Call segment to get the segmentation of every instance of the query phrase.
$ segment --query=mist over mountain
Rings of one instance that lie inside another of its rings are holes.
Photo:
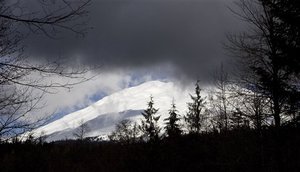
[[[135,122],[139,122],[142,116],[140,112],[145,109],[151,95],[154,97],[155,107],[159,109],[158,113],[161,117],[159,123],[162,127],[164,124],[164,119],[168,117],[168,110],[170,107],[173,100],[175,101],[178,109],[181,114],[185,113],[187,108],[186,104],[190,98],[189,94],[193,92],[193,88],[178,86],[171,82],[153,81],[149,81],[136,86],[125,89],[105,97],[93,104],[83,109],[66,115],[59,119],[52,122],[33,131],[36,135],[42,134],[47,136],[47,140],[49,141],[74,138],[73,134],[75,130],[83,124],[87,125],[89,129],[87,136],[92,137],[106,135],[113,131],[116,123],[124,119],[129,119]]]

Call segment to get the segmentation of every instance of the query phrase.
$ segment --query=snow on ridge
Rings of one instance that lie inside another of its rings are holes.
[[[161,120],[166,116],[172,100],[174,98],[176,101],[177,106],[179,111],[182,112],[186,109],[186,102],[189,101],[189,96],[190,90],[183,90],[179,87],[177,87],[171,82],[154,81],[150,81],[139,85],[121,90],[122,91],[117,92],[105,97],[91,105],[85,108],[69,114],[59,119],[39,128],[34,131],[34,133],[43,133],[46,135],[54,134],[53,133],[65,130],[73,129],[79,126],[81,122],[85,123],[86,122],[94,119],[104,114],[122,112],[128,110],[138,110],[146,108],[150,95],[154,96],[155,107],[159,108],[159,114],[162,115]]]

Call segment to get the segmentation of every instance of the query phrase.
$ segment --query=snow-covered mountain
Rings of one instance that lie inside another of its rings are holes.
[[[181,114],[186,113],[186,104],[189,100],[189,93],[193,92],[192,88],[184,88],[177,86],[173,82],[150,81],[137,86],[131,87],[112,94],[103,98],[95,103],[85,108],[64,116],[61,118],[37,129],[33,132],[37,135],[42,134],[48,136],[47,141],[59,140],[68,138],[69,139],[74,138],[73,134],[76,129],[85,122],[89,129],[87,136],[91,137],[108,134],[113,131],[116,123],[123,119],[130,119],[133,121],[138,121],[142,118],[141,111],[146,108],[151,94],[154,98],[154,106],[159,109],[158,115],[161,115],[159,122],[162,126],[165,118],[168,117],[168,110],[170,107],[172,100],[174,99],[178,109]]]

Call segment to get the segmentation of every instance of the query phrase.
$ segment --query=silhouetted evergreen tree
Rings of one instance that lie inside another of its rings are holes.
[[[188,103],[188,111],[185,117],[184,118],[186,122],[187,127],[190,133],[200,133],[202,124],[204,119],[204,114],[205,102],[201,95],[200,96],[201,90],[199,85],[199,81],[197,81],[195,89],[195,96],[191,95],[190,96],[192,100],[192,102]]]
[[[177,136],[181,135],[182,131],[179,124],[177,123],[180,121],[180,117],[176,108],[176,106],[174,100],[173,101],[171,105],[171,108],[169,110],[169,117],[165,119],[166,123],[164,124],[166,124],[165,128],[166,132],[167,135],[172,138]]]
[[[144,137],[151,142],[153,142],[159,140],[159,134],[161,130],[157,123],[160,117],[156,115],[158,111],[158,109],[154,108],[154,103],[153,98],[154,97],[150,96],[150,102],[149,100],[148,105],[147,109],[142,112],[142,114],[144,118],[141,122],[140,129],[142,132]]]

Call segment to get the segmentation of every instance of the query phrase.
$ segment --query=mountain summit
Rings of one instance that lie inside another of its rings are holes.
[[[91,137],[108,134],[113,130],[116,123],[123,119],[129,119],[133,121],[138,121],[142,117],[141,113],[147,106],[150,96],[154,96],[155,107],[160,109],[158,113],[161,117],[159,123],[163,126],[163,121],[168,115],[168,109],[170,108],[172,100],[174,99],[180,113],[185,113],[186,104],[189,100],[189,95],[190,91],[177,86],[172,82],[150,81],[133,87],[127,88],[105,97],[93,104],[85,108],[66,115],[59,119],[37,129],[33,132],[36,134],[42,133],[47,136],[48,140],[49,141],[65,139],[72,139],[74,131],[81,125],[85,124],[89,129],[87,136]]]

